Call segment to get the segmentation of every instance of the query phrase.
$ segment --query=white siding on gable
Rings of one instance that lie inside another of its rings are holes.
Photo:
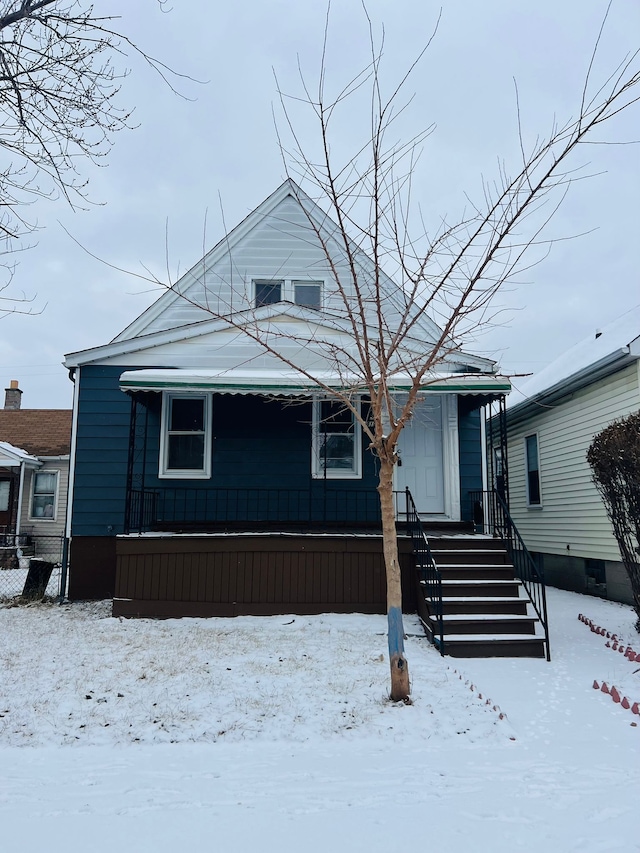
[[[577,557],[619,561],[620,556],[603,503],[592,481],[586,453],[594,436],[611,422],[640,409],[639,367],[635,364],[578,392],[508,430],[508,459],[510,510],[515,523],[530,551]],[[540,466],[541,507],[526,507],[525,436],[538,433]]]
[[[178,286],[181,296],[167,303],[161,312],[144,324],[144,335],[199,322],[212,317],[225,317],[254,307],[254,280],[275,280],[284,282],[282,297],[286,301],[294,302],[293,281],[310,280],[322,283],[323,311],[335,317],[345,317],[345,304],[335,282],[336,273],[347,294],[353,295],[352,275],[343,250],[333,239],[327,238],[327,248],[332,252],[333,272],[321,242],[299,202],[291,196],[286,196],[271,212],[263,216],[251,230],[227,251],[216,250],[204,258]],[[384,320],[392,330],[397,326],[403,293],[390,281],[385,278],[383,285],[386,294]],[[364,265],[358,270],[359,284],[363,289],[370,285]],[[425,330],[432,325],[425,317],[415,337],[424,341]],[[368,321],[375,325],[377,321],[373,313]]]

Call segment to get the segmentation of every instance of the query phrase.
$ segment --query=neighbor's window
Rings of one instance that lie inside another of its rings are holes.
[[[52,472],[35,472],[33,476],[33,485],[30,517],[33,519],[46,519],[53,520],[55,517],[58,477],[58,471]]]
[[[283,281],[279,280],[254,280],[255,307],[257,308],[282,301],[282,291]]]
[[[166,393],[163,397],[162,428],[160,454],[161,461],[159,475],[163,477],[186,478],[208,478],[210,474],[211,446],[211,395],[183,395]]]
[[[0,512],[4,512],[8,511],[9,506],[10,486],[10,480],[0,480]]]
[[[526,459],[527,491],[527,502],[529,506],[541,506],[541,498],[539,462],[538,436],[535,434],[525,437]]]
[[[294,293],[294,298],[295,304],[316,309],[320,309],[321,305],[321,287],[322,283],[317,281],[294,281],[292,282]]]
[[[315,400],[313,410],[313,468],[312,473],[315,478],[342,479],[361,477],[360,427],[356,422],[353,413],[339,401],[325,400]]]

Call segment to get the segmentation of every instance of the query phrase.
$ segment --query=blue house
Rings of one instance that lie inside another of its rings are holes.
[[[75,383],[69,597],[73,598],[114,597],[114,614],[170,615],[344,611],[384,612],[385,586],[379,526],[376,459],[368,449],[358,420],[331,395],[333,388],[352,395],[366,421],[369,402],[358,386],[355,328],[345,308],[350,297],[347,261],[333,222],[292,182],[288,180],[110,343],[65,356]],[[397,482],[399,518],[405,512],[404,493],[408,487],[422,520],[432,525],[458,529],[473,520],[469,493],[485,488],[483,406],[509,392],[509,382],[496,374],[494,362],[450,347],[435,372],[428,375],[413,418],[402,434]],[[404,365],[421,357],[440,336],[440,329],[424,316],[392,365],[394,393],[400,398],[410,386]],[[390,331],[403,312],[414,310],[397,284],[384,276],[380,283],[385,325]],[[360,331],[377,322],[367,296],[373,287],[373,263],[362,251],[354,250],[363,311]],[[404,570],[410,573],[413,559],[410,542],[400,543]],[[412,605],[413,585],[407,584],[408,607]]]

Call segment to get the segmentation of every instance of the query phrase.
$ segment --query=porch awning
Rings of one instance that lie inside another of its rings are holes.
[[[309,396],[323,393],[319,382],[331,390],[367,393],[361,381],[334,372],[314,371],[313,375],[318,381],[314,381],[300,372],[289,370],[259,370],[233,369],[224,371],[173,369],[142,369],[123,372],[120,378],[120,388],[124,391],[197,391],[210,390],[228,394],[252,394],[282,396]],[[421,388],[425,393],[488,394],[506,394],[512,389],[508,377],[485,374],[453,374],[435,373],[426,378]],[[399,393],[408,392],[413,384],[409,374],[398,374],[389,382],[391,390]]]

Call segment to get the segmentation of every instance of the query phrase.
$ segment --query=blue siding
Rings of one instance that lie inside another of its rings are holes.
[[[78,404],[78,424],[74,496],[72,516],[72,536],[106,536],[123,532],[130,417],[130,400],[119,388],[118,380],[123,367],[89,365],[81,368]]]
[[[311,478],[311,403],[283,404],[252,396],[216,395],[213,401],[213,442],[212,475],[211,480],[162,480],[158,478],[160,394],[147,396],[149,414],[144,487],[164,489],[281,489],[321,491],[325,483]],[[72,532],[76,536],[106,536],[123,532],[124,524],[130,419],[130,398],[119,389],[118,380],[125,366],[86,366],[81,369],[79,396],[77,450]],[[363,450],[363,477],[359,480],[329,480],[330,488],[375,494],[377,483],[375,462],[371,454]]]
[[[472,507],[468,498],[469,491],[482,490],[482,458],[480,409],[469,410],[472,403],[468,399],[461,397],[459,401],[459,447],[460,471],[461,519],[465,521],[473,520]]]

